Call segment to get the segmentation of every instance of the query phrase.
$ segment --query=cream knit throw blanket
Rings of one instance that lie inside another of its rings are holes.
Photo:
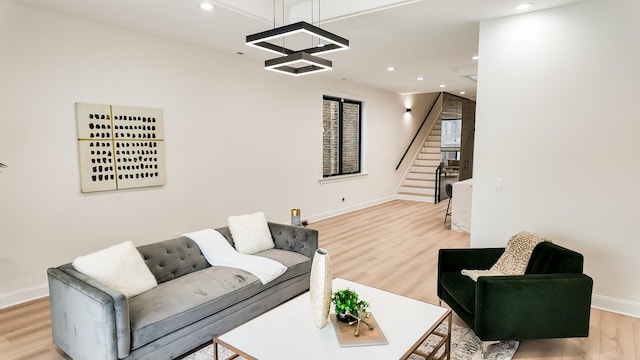
[[[479,276],[493,276],[524,275],[533,250],[539,242],[551,241],[534,233],[523,231],[511,237],[506,246],[505,251],[493,266],[487,270],[462,270],[461,273],[476,281]]]

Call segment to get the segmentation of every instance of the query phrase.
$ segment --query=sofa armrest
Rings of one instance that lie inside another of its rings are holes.
[[[592,279],[584,274],[541,274],[539,275],[507,276],[502,277],[484,276],[479,277],[476,288],[475,317],[474,331],[483,341],[494,340],[513,340],[566,337],[588,337],[591,299],[593,283]]]
[[[128,356],[130,349],[130,332],[128,303],[125,296],[76,271],[69,265],[64,265],[58,268],[51,268],[47,270],[49,286],[53,340],[56,345],[74,359],[105,359],[114,360]]]
[[[498,259],[504,252],[506,248],[463,248],[459,249],[440,249],[438,257],[438,280],[437,295],[442,300],[442,294],[441,279],[443,274],[447,272],[459,272],[464,269],[476,270],[477,269],[488,269],[493,266]]]
[[[313,229],[269,222],[268,225],[275,243],[275,248],[278,249],[293,251],[299,253],[313,259],[314,254],[318,247],[318,230]]]

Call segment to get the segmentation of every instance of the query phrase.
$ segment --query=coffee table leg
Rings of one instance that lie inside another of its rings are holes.
[[[218,341],[218,338],[214,338],[213,342],[213,346],[214,360],[218,360],[220,359],[219,350],[219,346],[222,346],[232,351],[232,355],[231,355],[223,360],[230,360],[235,359],[241,356],[240,354],[246,358],[246,359],[253,360],[257,360],[250,356],[240,352],[240,351],[229,345],[223,341],[221,345]]]
[[[451,335],[452,325],[452,313],[449,313],[448,318],[448,327],[447,325],[448,330],[448,334],[447,339],[445,344],[445,348],[447,355],[447,360],[451,360],[451,339],[452,333]]]
[[[452,313],[450,310],[447,315],[434,325],[431,330],[422,336],[407,353],[405,353],[401,359],[408,359],[413,353],[428,360],[431,359],[435,359],[437,353],[441,350],[443,350],[441,354],[436,358],[440,360],[444,359],[451,360],[451,342],[452,320]],[[428,353],[418,350],[418,347],[426,342],[431,336],[435,336],[441,339],[434,344],[434,348]],[[445,323],[445,319],[447,323],[447,329],[446,333],[437,331],[437,328]]]

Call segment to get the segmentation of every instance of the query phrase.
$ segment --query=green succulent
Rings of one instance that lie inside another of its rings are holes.
[[[342,314],[348,311],[353,314],[358,314],[359,311],[366,311],[369,305],[365,300],[359,299],[359,295],[354,291],[348,288],[346,289],[338,290],[332,294],[332,301],[334,305],[334,309],[336,314]]]

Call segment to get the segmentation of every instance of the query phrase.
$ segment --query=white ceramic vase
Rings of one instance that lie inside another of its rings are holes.
[[[327,250],[321,248],[317,249],[313,259],[310,276],[310,298],[313,322],[318,328],[322,328],[327,324],[329,312],[331,304],[332,286],[332,272],[329,254]]]

